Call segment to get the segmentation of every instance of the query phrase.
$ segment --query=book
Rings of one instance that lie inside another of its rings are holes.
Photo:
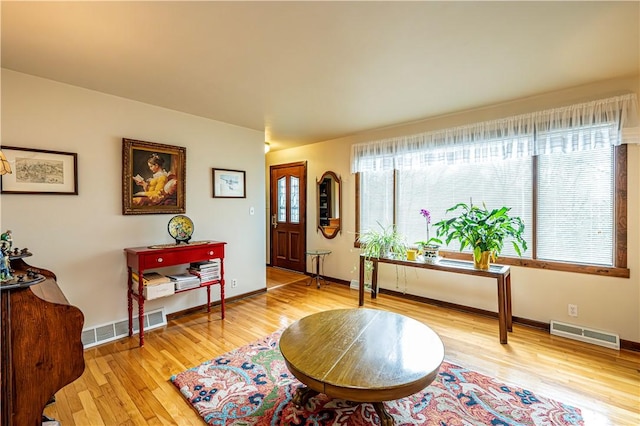
[[[171,275],[167,275],[167,277],[171,279],[173,281],[188,281],[198,277],[196,277],[192,274],[188,273],[183,273],[181,274]]]
[[[171,282],[171,279],[163,275],[156,272],[149,272],[143,274],[143,285],[153,285]],[[132,272],[132,278],[136,284],[140,278],[136,272]]]
[[[175,290],[177,291],[195,288],[202,286],[200,281],[197,277],[193,277],[196,279],[190,281],[186,280],[176,281],[174,283]]]
[[[220,264],[220,259],[215,259],[217,260],[209,261],[204,261],[194,262],[190,263],[190,269],[197,270],[202,270],[214,268],[219,268]]]
[[[169,275],[167,276],[174,282],[175,290],[177,291],[182,290],[199,287],[201,284],[200,278],[189,273],[181,273],[183,274]]]
[[[189,273],[200,278],[201,283],[206,283],[212,281],[216,281],[220,280],[220,275],[218,271],[207,273],[200,271],[189,269]]]

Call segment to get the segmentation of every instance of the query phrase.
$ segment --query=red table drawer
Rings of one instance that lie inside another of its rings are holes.
[[[225,243],[212,243],[210,244],[191,246],[182,246],[160,249],[151,249],[144,247],[126,249],[127,254],[128,266],[136,270],[142,271],[146,270],[195,262],[218,258],[224,259],[224,247]]]

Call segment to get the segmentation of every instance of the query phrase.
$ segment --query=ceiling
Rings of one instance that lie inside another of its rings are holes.
[[[265,132],[265,138],[276,149],[329,140],[367,131],[503,102],[612,78],[640,75],[640,2],[599,2],[481,2],[267,2],[150,1],[136,2],[1,2],[1,65],[5,68]]]

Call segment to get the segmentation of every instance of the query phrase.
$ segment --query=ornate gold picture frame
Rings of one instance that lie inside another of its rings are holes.
[[[186,173],[186,148],[144,141],[123,138],[123,179],[122,183],[123,193],[123,215],[152,214],[176,214],[185,213]]]

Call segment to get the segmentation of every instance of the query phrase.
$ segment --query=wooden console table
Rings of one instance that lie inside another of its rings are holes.
[[[219,284],[221,291],[221,318],[225,318],[224,273],[224,250],[225,242],[209,241],[205,243],[191,245],[187,244],[164,246],[160,248],[138,247],[125,249],[127,259],[128,279],[128,316],[129,324],[128,335],[133,336],[133,300],[137,301],[138,305],[139,335],[139,345],[144,346],[144,307],[145,299],[143,293],[143,281],[144,271],[195,262],[206,261],[212,259],[220,259],[220,279],[202,283],[201,286],[175,291],[175,294],[206,287],[207,291],[207,311],[210,312],[210,289],[211,285]],[[138,288],[134,290],[133,283],[133,270],[138,274]]]
[[[512,332],[512,312],[510,266],[498,265],[490,265],[490,270],[483,270],[475,269],[472,262],[446,259],[442,259],[434,264],[415,261],[400,260],[384,258],[369,258],[372,264],[371,293],[371,298],[375,299],[377,295],[377,286],[378,264],[384,263],[403,266],[437,270],[447,272],[487,277],[496,279],[497,283],[498,315],[500,343],[506,345],[508,338],[508,331]],[[365,255],[361,255],[359,266],[359,306],[364,306]]]

